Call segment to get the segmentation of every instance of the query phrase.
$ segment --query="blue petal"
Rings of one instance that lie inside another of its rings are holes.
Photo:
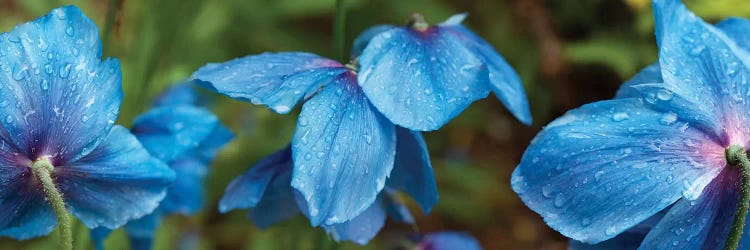
[[[489,92],[489,82],[487,66],[457,38],[444,29],[434,27],[424,32],[405,28],[395,28],[374,36],[359,58],[361,69],[358,79],[361,87],[374,106],[395,124],[414,130],[436,130],[459,114],[475,100],[486,97]]]
[[[113,230],[106,228],[102,227],[98,227],[90,230],[90,237],[94,244],[94,248],[97,250],[105,250],[104,247],[104,242],[106,238],[110,235]]]
[[[230,130],[220,123],[218,123],[209,135],[201,141],[197,148],[192,151],[190,155],[199,159],[205,164],[210,165],[213,160],[221,148],[234,138],[233,134]]]
[[[661,70],[658,63],[654,63],[641,70],[640,72],[630,79],[621,85],[616,94],[615,98],[621,98],[642,97],[641,93],[634,86],[645,84],[662,83]]]
[[[381,198],[383,202],[386,207],[386,210],[389,216],[396,221],[403,223],[415,225],[415,220],[408,208],[398,196],[395,192],[388,188],[385,188],[381,194]]]
[[[203,108],[187,106],[166,106],[152,109],[136,118],[133,126],[132,131],[143,145],[152,155],[165,162],[170,162],[183,154],[187,151],[197,147],[212,133],[217,126],[220,126],[218,119],[213,113]]]
[[[345,241],[350,241],[360,245],[365,245],[376,236],[385,223],[386,213],[384,210],[380,201],[376,201],[367,209],[359,215],[349,221],[342,223],[329,226],[323,226],[326,232],[333,237],[334,240],[338,242]]]
[[[750,20],[742,18],[736,17],[730,17],[717,24],[716,27],[723,31],[727,36],[735,41],[736,45],[750,52]]]
[[[31,160],[43,156],[50,156],[54,163],[67,162],[86,154],[107,135],[117,117],[122,97],[120,64],[115,58],[101,62],[101,43],[96,25],[73,5],[52,10],[50,14],[18,26],[12,32],[0,34],[0,55],[2,59],[0,75],[0,123],[10,135],[15,145]]]
[[[355,76],[351,74],[344,74],[303,105],[292,143],[294,166],[292,186],[301,192],[308,204],[312,225],[316,226],[322,223],[329,225],[348,221],[361,213],[373,203],[385,184],[386,180],[394,165],[396,142],[395,126],[373,108],[356,84]]]
[[[452,250],[456,249],[467,250],[480,250],[482,249],[478,241],[470,235],[465,233],[445,231],[447,232],[432,233],[427,235],[422,239],[417,248],[423,250]]]
[[[188,105],[191,106],[203,106],[205,103],[205,98],[207,97],[201,95],[196,88],[196,84],[192,81],[188,81],[186,82],[179,83],[172,86],[165,91],[155,100],[154,105],[157,106]]]
[[[33,176],[29,171],[17,171],[25,175],[16,175],[16,171],[3,169],[2,174],[3,183],[0,192],[0,211],[2,211],[0,218],[0,236],[5,236],[14,238],[20,240],[24,240],[49,234],[54,228],[57,223],[56,219],[50,205],[46,202],[46,198],[41,188],[35,180],[32,180]],[[11,177],[14,179],[8,179],[5,177]]]
[[[647,109],[641,99],[628,98],[592,103],[571,111],[551,123],[538,134],[526,151],[521,162],[512,175],[512,187],[526,205],[541,215],[550,226],[567,237],[587,243],[596,243],[609,239],[635,225],[683,197],[693,200],[699,196],[704,188],[720,171],[725,164],[724,147],[711,140],[709,136],[685,123],[672,113],[663,113]]]
[[[416,131],[411,131],[401,127],[396,127],[396,133],[397,141],[395,161],[393,170],[387,182],[387,186],[407,192],[419,203],[425,213],[429,213],[433,205],[437,203],[438,199],[437,187],[425,142],[420,132]]]
[[[666,215],[648,234],[641,245],[641,249],[720,249],[724,246],[733,218],[739,196],[740,184],[740,177],[737,169],[727,168],[706,187],[700,197],[694,201],[683,199],[677,202]]]
[[[728,144],[733,138],[729,135],[745,132],[743,127],[750,119],[744,110],[750,109],[748,82],[750,78],[750,56],[747,51],[738,47],[735,42],[713,26],[706,23],[690,11],[678,0],[655,0],[654,5],[657,40],[659,44],[659,61],[666,88],[686,101],[670,105],[671,109],[682,109],[686,105],[706,116],[713,116],[713,119],[704,119],[706,132],[711,133]]]
[[[180,158],[170,163],[169,167],[176,172],[176,176],[175,181],[169,186],[166,196],[161,203],[159,209],[165,213],[178,213],[188,215],[198,212],[202,206],[203,202],[204,180],[208,171],[207,166],[202,162],[193,158]]]
[[[650,218],[633,227],[611,239],[593,245],[574,240],[569,240],[568,250],[631,250],[638,249],[646,236],[652,229],[664,216],[667,213],[663,210]]]
[[[211,63],[201,68],[192,75],[194,79],[200,80],[199,84],[207,88],[235,99],[246,101],[269,107],[275,112],[283,114],[287,113],[303,98],[308,98],[322,86],[327,84],[336,76],[346,71],[345,67],[338,62],[309,53],[295,52],[283,52],[281,53],[267,53],[239,58],[222,63]]]
[[[77,161],[64,166],[60,166],[56,168],[55,176],[60,188],[68,203],[70,212],[77,217],[89,228],[102,227],[113,229],[118,227],[133,219],[139,218],[152,212],[158,205],[165,195],[166,189],[175,178],[175,174],[167,165],[153,157],[141,146],[137,139],[124,128],[120,126],[114,126],[105,140],[89,154]]]
[[[371,27],[359,34],[355,40],[354,40],[350,54],[350,58],[355,58],[359,56],[366,47],[371,39],[375,36],[383,32],[391,29],[396,28],[396,26],[390,25],[377,25],[372,27]]]
[[[264,229],[290,218],[301,213],[295,200],[294,189],[291,187],[292,171],[293,166],[291,156],[291,151],[288,146],[285,150],[284,162],[276,167],[276,173],[264,193],[262,197],[255,207],[251,208],[248,214],[248,218],[252,220],[259,228]]]
[[[162,216],[158,211],[149,215],[143,217],[139,219],[131,221],[126,224],[125,229],[129,236],[132,249],[140,250],[141,249],[146,250],[151,248],[154,236],[160,222],[161,224]]]
[[[441,24],[440,28],[445,30],[446,34],[450,34],[463,43],[467,48],[475,53],[488,67],[490,86],[493,92],[517,119],[526,125],[530,125],[532,121],[529,105],[523,85],[519,77],[515,71],[506,61],[489,43],[467,28],[460,24],[466,14],[460,14],[452,17],[447,21]]]
[[[291,146],[288,146],[262,159],[250,168],[247,172],[231,181],[227,187],[223,196],[219,204],[219,211],[223,213],[236,209],[244,209],[256,206],[264,196],[267,189],[274,179],[287,172],[291,172],[292,168]],[[287,187],[291,188],[288,182]]]

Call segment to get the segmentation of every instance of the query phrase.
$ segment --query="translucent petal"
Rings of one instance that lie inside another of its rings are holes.
[[[397,141],[395,161],[393,170],[388,180],[386,185],[392,188],[404,191],[410,194],[419,204],[425,213],[429,213],[433,205],[437,203],[438,199],[438,193],[434,175],[430,161],[429,153],[427,150],[426,144],[420,132],[416,131],[411,131],[401,127],[396,127],[396,133]]]

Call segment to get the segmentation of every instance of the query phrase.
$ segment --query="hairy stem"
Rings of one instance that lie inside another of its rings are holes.
[[[741,146],[734,145],[726,149],[726,155],[728,163],[739,168],[741,175],[741,186],[740,195],[735,213],[728,237],[726,241],[724,249],[727,250],[737,250],[743,232],[750,203],[750,161],[748,158],[745,148]]]
[[[345,40],[346,14],[346,10],[344,0],[336,0],[335,14],[334,27],[334,48],[335,58],[341,62],[346,62],[345,49]]]
[[[72,220],[66,209],[62,195],[55,185],[52,179],[52,174],[54,171],[54,167],[49,160],[45,159],[34,161],[31,167],[34,176],[41,182],[48,200],[51,204],[57,217],[61,244],[61,249],[68,250],[72,250],[73,237],[72,236]]]

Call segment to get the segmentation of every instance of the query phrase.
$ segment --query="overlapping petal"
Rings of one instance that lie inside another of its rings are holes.
[[[438,194],[437,187],[425,141],[419,131],[411,131],[401,127],[396,127],[396,133],[397,143],[395,161],[392,173],[387,181],[387,186],[409,193],[420,205],[425,213],[429,212],[434,204],[438,202]]]
[[[371,104],[356,84],[356,77],[350,73],[341,76],[306,103],[302,109],[292,143],[294,167],[292,186],[302,194],[309,207],[310,220],[313,225],[325,224],[330,225],[345,222],[360,214],[372,204],[385,185],[386,180],[394,165],[396,142],[395,126],[378,112]]]
[[[377,35],[383,32],[391,29],[396,28],[396,26],[390,25],[377,25],[367,29],[358,35],[354,40],[350,54],[350,58],[355,58],[359,56],[366,47],[370,40]]]
[[[566,236],[587,243],[597,243],[611,238],[637,224],[683,197],[692,200],[698,198],[704,188],[725,166],[724,149],[701,130],[694,128],[673,113],[655,111],[646,107],[648,102],[634,98],[625,98],[588,104],[571,111],[549,124],[532,142],[512,176],[512,186],[527,206],[541,215],[550,226]]]
[[[489,93],[490,81],[487,67],[477,55],[454,36],[448,35],[446,30],[434,27],[422,32],[405,27],[391,29],[373,37],[358,59],[361,68],[358,80],[362,89],[374,106],[395,124],[414,130],[436,130],[460,113],[474,101],[486,97]]]
[[[344,241],[351,241],[360,245],[365,245],[376,236],[385,223],[386,213],[382,205],[382,201],[378,200],[367,209],[359,215],[346,222],[329,226],[324,226],[326,232],[337,242]]]
[[[33,177],[32,173],[23,169],[16,170],[2,169],[0,173],[2,173],[2,189],[0,189],[0,211],[2,211],[2,216],[0,216],[0,236],[5,236],[14,238],[20,240],[24,240],[49,234],[57,223],[55,216],[49,203],[46,201],[45,196],[38,183],[31,180]]]
[[[76,161],[63,166],[56,166],[55,179],[69,207],[70,212],[77,217],[89,228],[102,227],[113,229],[118,227],[133,219],[139,218],[152,212],[164,197],[166,189],[175,178],[174,172],[166,165],[149,154],[128,130],[120,126],[115,126],[103,142],[94,149],[91,153]]]
[[[212,90],[238,100],[246,101],[269,107],[275,112],[283,114],[287,113],[299,102],[304,98],[308,98],[321,87],[329,83],[337,76],[347,70],[343,65],[335,61],[312,54],[300,52],[283,52],[279,53],[267,53],[239,58],[222,63],[211,63],[201,68],[192,75],[194,79],[200,80],[199,84]]]
[[[169,167],[176,173],[175,181],[171,184],[167,190],[167,194],[161,203],[159,208],[162,213],[178,213],[188,215],[198,212],[202,208],[204,193],[204,180],[208,172],[208,166],[196,158],[188,157],[186,158],[181,158],[169,163]]]
[[[265,197],[267,188],[274,182],[287,172],[291,173],[293,166],[291,152],[291,146],[288,146],[283,149],[276,152],[262,159],[251,167],[248,171],[233,180],[227,187],[224,195],[219,204],[219,210],[224,213],[236,209],[245,209],[254,207]],[[291,187],[291,179],[288,179],[286,186]]]
[[[32,160],[45,155],[57,164],[73,160],[89,152],[106,136],[116,120],[122,97],[120,63],[115,59],[101,60],[101,43],[96,25],[77,8],[72,5],[53,10],[48,14],[30,22],[17,26],[12,32],[0,34],[0,103],[0,123],[11,137],[13,144]]]
[[[164,106],[154,108],[136,118],[132,130],[144,147],[153,155],[163,161],[168,163],[180,156],[188,151],[196,148],[213,133],[217,126],[221,126],[217,117],[212,113],[204,108],[188,106]]]

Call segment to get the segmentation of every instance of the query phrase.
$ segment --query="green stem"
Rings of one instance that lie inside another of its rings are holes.
[[[52,179],[52,175],[54,171],[54,167],[49,160],[45,159],[34,161],[31,167],[34,176],[41,182],[48,200],[51,204],[56,214],[58,221],[58,225],[62,250],[72,250],[73,237],[72,236],[72,219],[68,213],[65,206],[62,195],[55,185]]]
[[[336,4],[334,26],[334,48],[335,58],[341,62],[346,62],[347,60],[345,54],[345,42],[346,12],[344,0],[336,0]]]
[[[750,161],[748,158],[745,148],[741,146],[733,145],[726,149],[726,157],[729,164],[738,167],[741,173],[741,185],[740,196],[727,240],[724,249],[727,250],[735,250],[737,249],[745,226],[747,214],[750,207]]]

